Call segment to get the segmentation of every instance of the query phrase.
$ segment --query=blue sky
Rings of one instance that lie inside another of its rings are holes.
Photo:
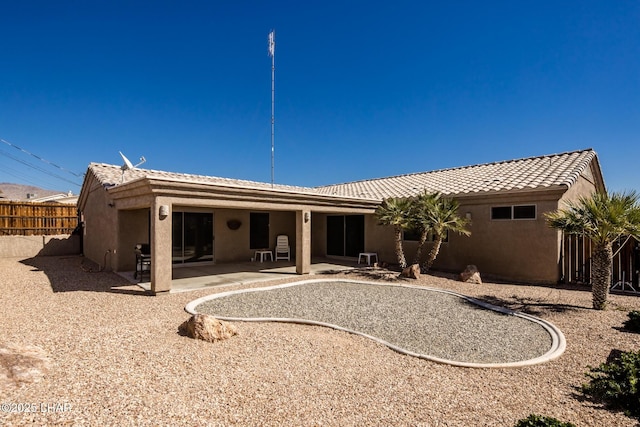
[[[267,53],[267,34],[276,29],[275,183],[313,186],[591,148],[598,152],[607,187],[615,191],[640,189],[640,7],[638,0],[594,1],[391,1],[260,2],[256,1],[40,1],[0,2],[0,137],[36,155],[81,175],[91,161],[121,165],[120,150],[134,162],[144,154],[147,168],[270,182],[271,176],[271,60]],[[34,184],[51,189],[79,192],[80,179],[0,142],[0,181]],[[65,178],[59,179],[27,166],[24,162]]]

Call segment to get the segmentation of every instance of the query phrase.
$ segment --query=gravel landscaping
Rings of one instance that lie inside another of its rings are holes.
[[[629,310],[640,309],[640,297],[612,295],[608,311],[592,311],[590,290],[583,287],[550,287],[488,283],[477,285],[460,283],[445,276],[425,275],[419,280],[399,283],[446,289],[540,317],[556,325],[566,336],[567,347],[564,355],[550,362],[521,368],[476,369],[451,366],[401,354],[367,338],[323,327],[283,323],[234,322],[240,334],[226,341],[213,344],[182,337],[176,329],[188,316],[183,307],[196,298],[232,289],[261,287],[265,284],[202,290],[149,298],[114,273],[91,272],[81,257],[51,257],[27,260],[0,258],[0,294],[2,299],[0,345],[0,392],[1,400],[0,425],[150,425],[226,426],[231,425],[284,425],[509,426],[532,413],[547,415],[582,426],[636,426],[638,421],[583,398],[576,388],[586,381],[585,372],[605,361],[612,349],[639,350],[640,336],[621,329]],[[325,278],[371,280],[395,283],[395,274],[376,270],[329,275]]]
[[[451,361],[483,364],[517,362],[540,357],[550,350],[553,342],[549,332],[540,325],[524,318],[485,309],[465,299],[451,294],[412,287],[368,283],[326,281],[308,283],[256,292],[244,292],[210,300],[197,306],[195,311],[221,318],[269,318],[309,320],[338,326],[348,330],[360,332],[377,338],[413,353]]]

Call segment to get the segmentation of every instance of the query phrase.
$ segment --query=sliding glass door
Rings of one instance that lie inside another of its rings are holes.
[[[358,257],[359,253],[364,251],[364,215],[331,215],[327,217],[327,255],[335,256]]]
[[[179,212],[174,211],[172,218],[172,259],[174,264],[179,264],[203,262],[212,262],[214,259],[213,245],[214,239],[214,222],[213,213]]]

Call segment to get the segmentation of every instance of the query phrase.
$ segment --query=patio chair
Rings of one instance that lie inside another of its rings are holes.
[[[141,282],[144,274],[148,274],[150,279],[151,273],[151,263],[150,244],[136,244],[134,251],[136,256],[136,268],[134,274],[134,279],[137,279],[139,274],[139,278]]]
[[[290,248],[288,239],[288,235],[278,235],[276,239],[275,256],[275,260],[277,261],[281,259],[290,261]]]

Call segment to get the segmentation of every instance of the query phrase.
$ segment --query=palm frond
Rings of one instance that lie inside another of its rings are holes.
[[[375,214],[378,221],[379,225],[387,225],[397,227],[401,229],[405,229],[409,228],[411,223],[410,218],[411,206],[411,202],[409,199],[401,198],[389,198],[384,200],[380,206],[376,210]]]
[[[613,241],[622,235],[632,235],[640,238],[640,207],[638,203],[638,195],[632,191],[625,193],[596,193],[589,197],[582,197],[576,202],[569,202],[567,208],[546,214],[546,219],[549,226],[562,230],[567,233],[581,235],[597,244],[602,245]]]

